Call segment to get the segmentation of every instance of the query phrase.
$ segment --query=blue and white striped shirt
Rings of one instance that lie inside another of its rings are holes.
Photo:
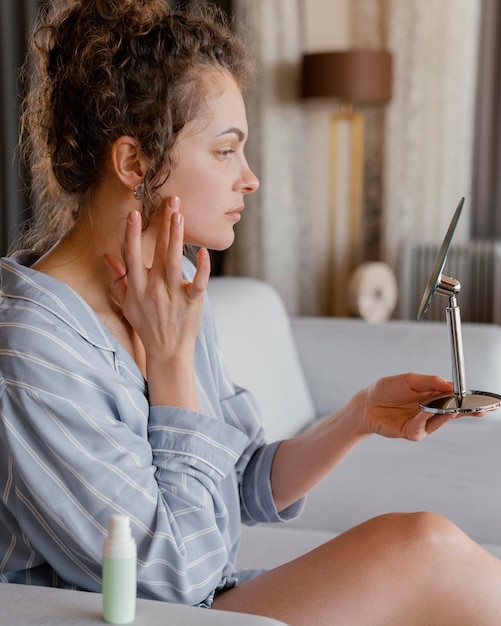
[[[277,522],[293,518],[300,512],[301,501],[278,514],[271,493],[270,470],[277,444],[265,444],[259,410],[251,393],[231,383],[218,351],[212,317],[207,302],[196,348],[196,375],[201,407],[200,413],[169,406],[149,406],[145,380],[128,352],[117,342],[87,303],[65,284],[7,257],[0,264],[0,581],[53,586],[68,586],[100,592],[102,551],[111,513],[129,514],[138,550],[138,596],[209,607],[215,590],[234,583],[239,574],[234,570],[242,523]],[[186,277],[193,276],[194,266],[185,260]]]

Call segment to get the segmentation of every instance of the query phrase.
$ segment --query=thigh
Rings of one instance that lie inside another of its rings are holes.
[[[392,514],[380,516],[355,527],[303,556],[259,576],[218,596],[213,603],[214,608],[261,615],[281,620],[290,625],[352,624],[361,625],[427,623],[424,613],[445,610],[441,582],[446,577],[439,567],[453,566],[450,559],[456,528],[446,520],[432,514],[420,513],[416,514]],[[457,528],[457,535],[461,542],[463,534]]]
[[[390,516],[382,516],[355,527],[308,553],[294,560],[267,572],[217,597],[213,603],[213,608],[260,614],[279,619],[289,624],[364,624],[363,613],[369,617],[372,582],[368,584],[367,579],[375,569],[382,569],[382,565],[375,567],[375,562],[380,560],[379,553],[384,553],[383,544],[388,543],[387,533],[396,520]]]

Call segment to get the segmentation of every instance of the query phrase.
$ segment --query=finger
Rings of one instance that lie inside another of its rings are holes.
[[[160,221],[156,237],[154,254],[151,268],[152,272],[159,272],[162,276],[164,275],[169,238],[170,224],[170,216],[172,211],[171,206],[171,199],[167,198],[163,206],[159,207],[158,211],[160,212]]]
[[[425,375],[410,373],[408,376],[409,383],[414,390],[420,393],[438,393],[450,391],[453,387],[451,382],[442,377],[434,375]]]
[[[141,242],[142,227],[141,222],[141,215],[137,210],[133,210],[128,214],[125,236],[125,250],[124,255],[127,274],[131,281],[136,281],[145,271],[142,255]]]
[[[121,307],[127,288],[127,277],[125,265],[122,260],[118,259],[112,255],[105,253],[102,257],[111,275],[110,291],[115,302]]]
[[[447,423],[457,417],[457,412],[452,414],[437,414],[432,416],[428,418],[426,422],[425,429],[427,434],[431,434],[435,432]]]
[[[190,300],[194,300],[201,296],[205,291],[209,282],[211,266],[210,256],[206,248],[200,248],[197,254],[197,269],[192,283],[187,286],[187,293]]]
[[[183,228],[179,229],[179,210],[180,202],[179,198],[174,196],[168,198],[162,212],[160,223],[155,244],[155,252],[151,270],[163,279],[168,271],[169,266],[172,264],[170,280],[177,278],[179,280],[182,274],[183,231]]]
[[[184,247],[184,216],[178,211],[174,211],[170,217],[169,243],[167,253],[167,277],[170,283],[182,280],[182,262]]]
[[[122,279],[126,276],[126,268],[124,262],[110,254],[106,253],[102,257],[110,272],[113,281],[118,281]]]

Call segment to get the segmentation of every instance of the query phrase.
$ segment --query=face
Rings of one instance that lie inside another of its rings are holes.
[[[180,210],[184,217],[185,229],[185,243],[217,250],[223,250],[229,247],[234,239],[234,226],[241,219],[245,196],[258,188],[259,182],[249,167],[244,155],[244,147],[248,132],[244,101],[239,88],[232,77],[226,73],[214,72],[217,82],[217,89],[209,99],[204,113],[186,125],[180,134],[172,155],[173,166],[170,176],[160,191],[162,197],[176,195],[182,200]]]

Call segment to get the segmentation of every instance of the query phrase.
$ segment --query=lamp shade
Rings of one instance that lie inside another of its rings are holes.
[[[314,53],[304,55],[302,71],[302,97],[307,98],[336,98],[361,103],[369,103],[382,102],[389,100],[392,94],[392,55],[386,50],[355,50]]]

